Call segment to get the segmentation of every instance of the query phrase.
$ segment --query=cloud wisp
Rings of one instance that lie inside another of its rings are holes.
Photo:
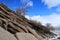
[[[29,1],[26,6],[33,6],[33,2],[31,1]]]
[[[60,0],[42,0],[42,2],[46,3],[44,4],[48,6],[48,8],[56,7],[56,6],[60,5]]]
[[[21,0],[21,3],[26,5],[24,6],[26,7],[32,7],[33,5],[33,1],[29,0]]]
[[[49,23],[53,25],[53,26],[57,26],[60,25],[60,14],[53,13],[53,14],[45,16],[39,16],[41,15],[33,16],[29,17],[31,16],[24,16],[28,19],[34,20],[40,22],[44,25],[47,23]]]

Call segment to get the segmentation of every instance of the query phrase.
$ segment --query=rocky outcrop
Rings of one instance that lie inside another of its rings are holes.
[[[40,40],[41,38],[51,37],[54,36],[55,34],[48,30],[44,25],[36,23],[37,23],[31,20],[26,19],[23,15],[18,15],[19,14],[10,9],[5,4],[0,4],[0,26],[1,26],[1,28],[3,28],[5,30],[8,31],[10,34],[14,35],[17,40],[20,39],[19,37],[23,37],[24,38],[23,36],[25,36],[25,34],[27,35],[26,38],[30,40],[28,37],[29,36],[31,38],[30,36],[31,35],[33,40],[37,40],[37,39]],[[21,35],[21,36],[18,36],[18,35]],[[17,34],[19,32],[19,34]],[[21,32],[22,34],[20,34]],[[35,39],[33,39],[34,37]],[[24,39],[21,39],[24,40]],[[28,34],[28,33],[30,33]],[[25,33],[25,34],[24,34]],[[26,34],[27,33],[27,34]],[[18,38],[18,39],[17,38]],[[26,40],[26,39],[25,40]]]
[[[39,40],[31,34],[29,33],[16,33],[17,38],[20,40]],[[42,40],[41,37],[40,40]]]
[[[7,31],[0,27],[0,40],[18,40],[13,36],[15,35],[13,35]]]

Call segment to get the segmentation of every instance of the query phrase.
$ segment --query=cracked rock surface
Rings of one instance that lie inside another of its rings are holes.
[[[39,40],[31,34],[29,33],[16,33],[16,37],[17,36],[19,40]]]
[[[15,36],[11,34],[7,31],[0,27],[0,40],[18,40],[14,37]]]

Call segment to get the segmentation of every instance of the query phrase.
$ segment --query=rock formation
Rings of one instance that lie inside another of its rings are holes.
[[[0,4],[0,27],[4,29],[6,30],[4,31],[7,31],[15,36],[17,40],[18,40],[16,34],[17,33],[29,33],[28,36],[31,34],[33,38],[33,36],[38,39],[35,40],[39,39],[37,40],[40,40],[41,36],[43,38],[49,37],[53,37],[55,34],[51,32],[43,25],[39,24],[39,25],[33,21],[31,20],[26,19],[24,16],[20,15],[17,15],[19,14],[10,9],[4,4],[2,4],[4,3]],[[22,37],[28,35],[26,34],[27,35],[23,34],[22,35],[20,34]],[[1,30],[0,29],[0,31],[1,31]],[[26,36],[26,38],[27,38],[27,37]]]
[[[16,39],[21,40],[39,40],[32,35],[33,34],[27,33],[16,33],[16,35],[18,38]],[[39,39],[42,40],[42,38]]]
[[[4,30],[4,29],[0,27],[0,40],[17,40],[14,36],[13,34],[9,33],[9,32]]]

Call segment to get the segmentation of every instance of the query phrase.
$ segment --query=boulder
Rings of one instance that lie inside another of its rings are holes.
[[[59,39],[60,39],[60,37],[56,38]]]
[[[0,27],[0,40],[18,40],[14,37],[15,36],[11,34],[7,31]]]
[[[32,35],[33,34],[28,33],[16,33],[16,35],[18,39],[19,40],[39,40]]]

